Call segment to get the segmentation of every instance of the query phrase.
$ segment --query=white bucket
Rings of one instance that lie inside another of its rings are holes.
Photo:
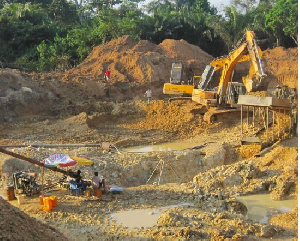
[[[24,204],[26,195],[24,194],[20,195],[17,196],[18,203],[19,205]]]

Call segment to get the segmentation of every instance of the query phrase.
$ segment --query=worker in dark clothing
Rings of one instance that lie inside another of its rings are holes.
[[[289,89],[287,85],[283,85],[282,88],[282,98],[284,99],[288,99],[288,98],[290,94],[289,91],[290,93]]]
[[[79,169],[75,174],[74,177],[76,182],[79,183],[82,181],[81,172]]]
[[[76,183],[80,183],[82,181],[81,172],[80,170],[77,170],[77,172],[74,172],[70,170],[68,170],[68,175],[76,181]]]

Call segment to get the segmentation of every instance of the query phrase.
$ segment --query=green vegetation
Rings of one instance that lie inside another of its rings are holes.
[[[263,49],[280,45],[284,47],[295,47],[298,43],[298,0],[292,0],[237,0],[232,1],[232,5],[225,8],[222,14],[206,0],[154,0],[147,4],[142,0],[29,0],[3,0],[0,4],[0,62],[3,66],[10,65],[41,71],[55,70],[62,61],[69,67],[80,63],[90,52],[93,46],[101,44],[124,35],[128,35],[135,39],[148,40],[157,44],[167,38],[176,39],[183,39],[199,47],[213,56],[218,56],[226,54],[235,46],[247,28],[255,31],[260,45]]]

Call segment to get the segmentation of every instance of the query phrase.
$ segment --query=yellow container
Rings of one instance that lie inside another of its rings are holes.
[[[56,207],[58,203],[57,201],[57,197],[55,196],[50,196],[50,200],[52,201],[52,207]]]
[[[44,206],[44,211],[51,211],[53,207],[52,202],[52,201],[49,197],[45,197],[43,200]]]

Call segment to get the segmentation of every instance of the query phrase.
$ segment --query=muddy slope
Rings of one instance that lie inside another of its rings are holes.
[[[69,239],[57,230],[50,226],[37,221],[36,219],[31,217],[27,214],[21,211],[16,207],[10,204],[1,197],[0,198],[0,217],[1,215],[0,224],[0,240],[56,240],[61,241]]]

